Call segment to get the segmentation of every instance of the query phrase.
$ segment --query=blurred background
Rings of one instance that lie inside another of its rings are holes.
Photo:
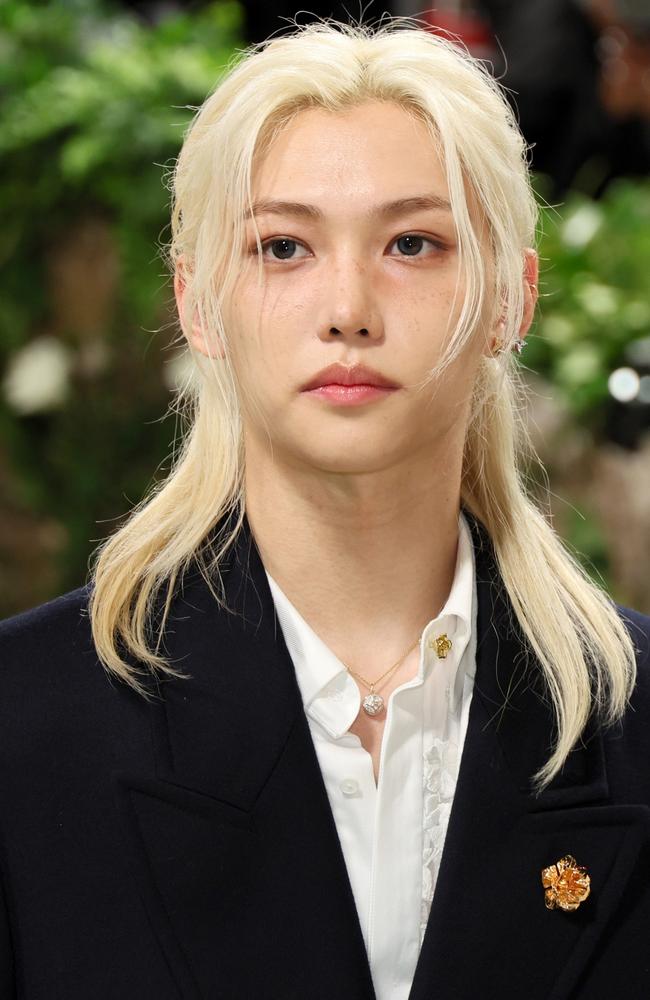
[[[0,22],[0,619],[85,583],[90,554],[100,540],[115,530],[148,488],[166,474],[177,428],[175,415],[165,417],[171,391],[185,370],[176,333],[172,288],[157,247],[168,239],[169,193],[165,183],[187,124],[237,49],[316,16],[377,22],[383,13],[418,17],[423,30],[454,32],[506,85],[529,144],[542,211],[540,306],[538,321],[520,361],[530,388],[530,427],[549,476],[553,523],[575,554],[619,602],[650,614],[650,0],[488,0],[421,7],[403,0],[339,4],[311,1],[309,13],[285,2],[109,2],[105,0],[1,0]],[[544,486],[533,469],[531,491]]]

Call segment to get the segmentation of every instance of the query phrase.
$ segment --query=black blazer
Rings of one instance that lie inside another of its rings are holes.
[[[346,867],[296,681],[257,548],[246,523],[225,575],[228,600],[238,615],[218,610],[199,571],[190,573],[175,597],[166,637],[167,651],[192,680],[162,682],[151,704],[121,682],[108,679],[93,650],[83,588],[6,621],[0,627],[0,997],[29,1000],[373,1000],[372,982]],[[650,618],[624,608],[638,650],[639,682],[623,724],[605,733],[591,726],[562,773],[538,799],[531,795],[529,778],[548,756],[552,727],[534,663],[527,669],[485,534],[470,517],[477,561],[478,601],[478,663],[465,746],[436,891],[410,998],[414,1000],[639,1000],[650,996]],[[546,909],[540,871],[570,852],[591,876],[591,896],[574,912]]]

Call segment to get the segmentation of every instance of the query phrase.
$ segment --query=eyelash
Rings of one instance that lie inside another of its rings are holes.
[[[449,248],[442,242],[415,232],[407,232],[399,236],[392,240],[391,246],[400,240],[406,237],[415,237],[431,244],[438,252],[443,252]],[[263,254],[267,247],[271,246],[273,243],[286,241],[294,243],[298,246],[305,246],[302,242],[296,239],[285,236],[266,238],[261,243]],[[280,258],[271,258],[273,263],[282,264],[288,264],[303,258],[290,258],[283,260]],[[426,255],[419,254],[415,255],[401,254],[402,259],[420,259]],[[249,254],[259,256],[257,245],[255,245],[249,249]]]

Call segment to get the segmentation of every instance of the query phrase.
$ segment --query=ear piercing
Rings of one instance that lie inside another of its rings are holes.
[[[505,349],[504,338],[496,334],[492,341],[492,348],[493,354],[502,354]],[[520,355],[527,343],[525,338],[516,337],[509,348]],[[537,285],[530,282],[529,287],[531,291],[537,293]],[[505,322],[502,318],[498,324],[499,329],[504,330]]]
[[[492,340],[492,351],[494,355],[503,353],[505,349],[505,345],[503,337],[495,335]],[[524,338],[517,337],[512,343],[510,349],[517,352],[520,355],[527,342]],[[503,321],[501,321],[498,326],[502,329],[504,325]]]

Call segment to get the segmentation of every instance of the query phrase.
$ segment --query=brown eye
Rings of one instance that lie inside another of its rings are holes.
[[[425,244],[429,244],[436,251],[442,251],[446,248],[441,242],[416,234],[405,234],[394,241],[394,245],[397,245],[403,256],[418,257],[429,256],[420,252]]]
[[[295,249],[304,246],[296,240],[284,237],[268,239],[262,242],[262,255],[266,260],[277,261],[290,261],[298,259],[306,255],[303,254],[296,256]],[[257,253],[257,249],[252,249],[251,253]]]

